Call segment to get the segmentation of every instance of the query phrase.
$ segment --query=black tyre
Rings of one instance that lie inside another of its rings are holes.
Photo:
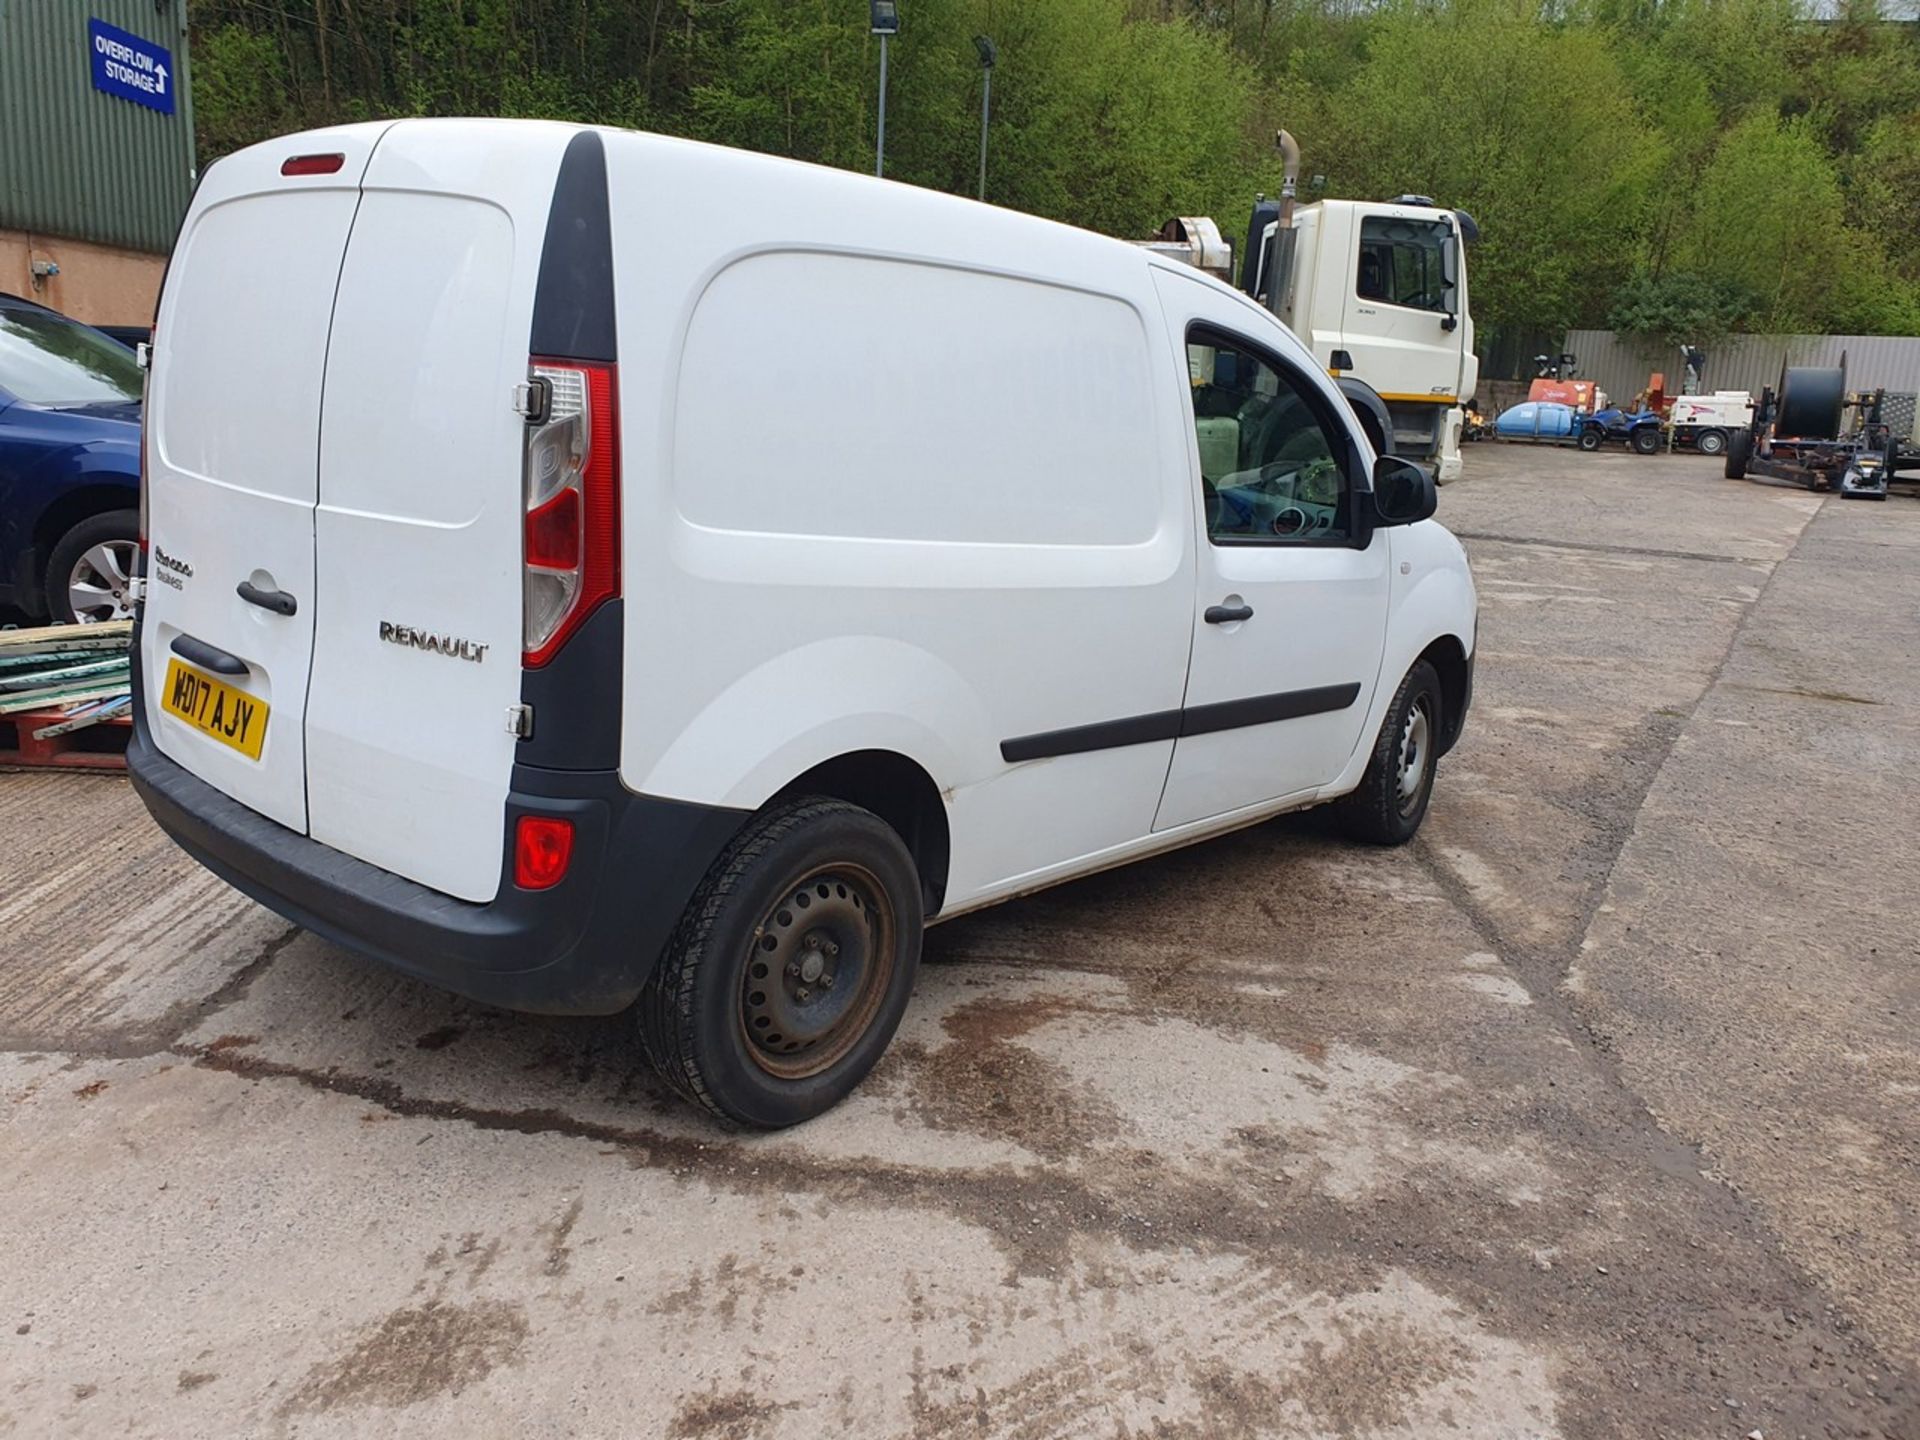
[[[1649,424],[1635,428],[1630,435],[1631,449],[1642,455],[1652,455],[1659,451],[1661,444],[1661,434],[1656,426]]]
[[[51,552],[44,586],[49,616],[57,623],[83,623],[132,618],[133,608],[130,585],[135,569],[139,530],[139,511],[130,509],[102,513],[80,521],[61,537]]]
[[[1704,429],[1697,432],[1695,438],[1695,447],[1698,452],[1705,455],[1721,455],[1727,450],[1728,440],[1726,432],[1716,429]]]
[[[1443,718],[1441,689],[1435,669],[1425,660],[1417,662],[1402,680],[1380,730],[1365,774],[1357,790],[1335,803],[1334,812],[1341,829],[1354,839],[1378,845],[1401,845],[1412,838],[1421,825],[1430,800]]]
[[[897,1028],[914,986],[922,942],[921,890],[913,859],[895,830],[870,812],[837,800],[814,798],[784,804],[752,819],[703,879],[637,1005],[642,1041],[652,1065],[685,1097],[729,1121],[760,1128],[781,1128],[818,1116],[844,1098],[876,1064]]]
[[[1599,450],[1603,441],[1603,433],[1599,428],[1590,426],[1582,429],[1577,442],[1579,449],[1590,452]]]
[[[1729,434],[1723,469],[1725,478],[1742,479],[1746,477],[1748,464],[1752,455],[1753,441],[1752,431],[1737,430]]]

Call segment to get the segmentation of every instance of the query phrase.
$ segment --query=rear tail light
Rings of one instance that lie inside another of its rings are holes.
[[[569,868],[575,835],[573,823],[563,818],[523,815],[518,818],[515,833],[514,874],[516,887],[536,891],[551,888],[564,878]]]
[[[599,604],[619,595],[619,466],[616,377],[613,367],[534,358],[530,374],[544,397],[544,413],[530,421],[524,463],[524,612],[523,663],[530,669],[546,665]]]

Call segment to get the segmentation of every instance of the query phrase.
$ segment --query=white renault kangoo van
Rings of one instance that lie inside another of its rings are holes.
[[[483,1002],[540,1013],[634,1013],[645,1051],[680,1092],[739,1124],[785,1126],[831,1107],[876,1063],[910,1002],[924,925],[1290,810],[1331,801],[1353,836],[1392,845],[1414,834],[1471,695],[1477,598],[1424,471],[1374,454],[1337,388],[1271,314],[1198,272],[1111,239],[901,184],[641,134],[543,122],[406,120],[313,131],[249,148],[211,166],[194,196],[166,276],[150,363],[133,779],[155,818],[193,856],[259,902],[350,949]]]

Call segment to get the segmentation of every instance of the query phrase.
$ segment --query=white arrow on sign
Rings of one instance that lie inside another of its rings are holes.
[[[158,85],[158,93],[164,94],[166,90],[167,70],[164,64],[156,66]]]

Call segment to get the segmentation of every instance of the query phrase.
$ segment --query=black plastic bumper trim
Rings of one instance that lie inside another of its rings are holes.
[[[516,765],[506,807],[501,888],[493,901],[475,904],[448,896],[335,850],[268,819],[195,776],[156,749],[138,698],[128,767],[136,790],[161,827],[193,857],[250,898],[313,932],[416,978],[500,1008],[548,1014],[611,1014],[626,1008],[638,995],[699,881],[749,813],[639,795],[625,789],[613,772],[551,771]],[[559,815],[576,823],[575,855],[567,876],[553,889],[530,893],[512,885],[511,838],[519,814]]]

